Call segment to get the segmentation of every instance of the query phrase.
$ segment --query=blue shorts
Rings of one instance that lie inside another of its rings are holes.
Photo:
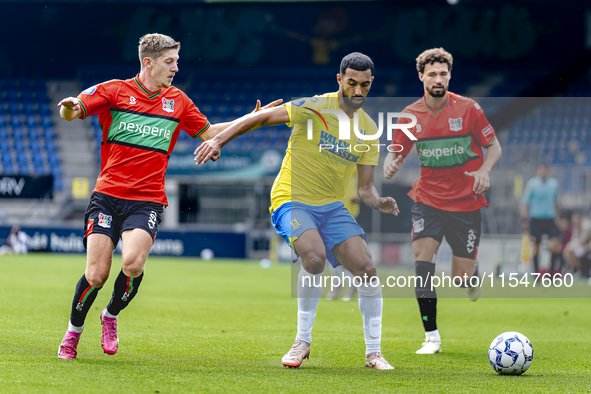
[[[315,206],[295,202],[282,204],[278,210],[271,212],[272,223],[278,234],[284,238],[294,251],[293,242],[299,238],[306,230],[313,229],[318,231],[325,246],[327,260],[335,267],[341,264],[336,260],[332,250],[335,245],[339,244],[352,237],[359,235],[365,237],[365,233],[345,207],[343,201],[338,201],[327,205]]]

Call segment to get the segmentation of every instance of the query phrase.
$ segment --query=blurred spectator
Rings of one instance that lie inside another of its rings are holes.
[[[529,234],[529,224],[527,219],[522,219],[521,222],[522,237],[521,258],[521,264],[528,265],[531,263],[532,253],[533,252],[531,247],[532,241]]]
[[[569,271],[587,278],[589,277],[589,266],[591,262],[591,219],[583,219],[580,214],[573,214],[571,219],[572,225],[572,233],[571,238],[564,250],[563,255],[568,267]]]
[[[0,249],[0,254],[8,254],[12,253],[17,254],[26,254],[28,251],[27,240],[28,236],[22,231],[19,226],[13,226],[9,235],[7,239],[7,245],[2,246]]]
[[[562,215],[558,223],[558,228],[562,233],[562,237],[560,251],[560,268],[566,267],[566,262],[564,258],[564,251],[567,245],[570,241],[572,236],[572,231],[573,231],[571,223],[568,215]]]
[[[548,166],[545,164],[539,164],[537,171],[537,176],[528,180],[525,189],[522,199],[521,215],[522,219],[530,217],[530,233],[535,245],[533,254],[534,272],[540,272],[538,261],[539,251],[539,246],[543,235],[546,234],[550,240],[551,263],[549,271],[552,273],[558,272],[557,266],[558,258],[560,254],[560,243],[559,238],[560,234],[555,221],[560,212],[558,202],[558,193],[559,185],[557,179],[548,177]]]

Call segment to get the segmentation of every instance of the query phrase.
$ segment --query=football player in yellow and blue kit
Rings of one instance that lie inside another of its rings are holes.
[[[384,213],[399,214],[394,198],[380,196],[374,185],[374,170],[379,158],[379,141],[362,139],[353,131],[356,123],[360,134],[368,137],[377,134],[377,125],[362,109],[373,80],[373,63],[370,58],[360,53],[352,53],[343,58],[337,78],[339,86],[338,92],[293,101],[279,107],[243,117],[213,139],[205,142],[195,151],[197,165],[219,157],[221,148],[232,138],[260,127],[286,123],[292,130],[285,157],[271,192],[271,205],[272,221],[276,230],[290,245],[303,262],[298,279],[298,312],[296,341],[282,360],[283,365],[296,368],[309,356],[312,328],[322,289],[322,277],[326,259],[334,266],[341,264],[356,276],[363,278],[358,289],[360,311],[362,315],[366,348],[366,366],[380,370],[393,369],[380,353],[382,309],[382,291],[363,231],[345,207],[342,199],[351,173],[356,166],[358,173],[358,194],[365,204]],[[339,124],[348,121],[342,128],[351,132],[349,138],[341,138]]]

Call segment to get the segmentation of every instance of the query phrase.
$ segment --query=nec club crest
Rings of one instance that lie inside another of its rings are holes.
[[[100,227],[107,228],[111,228],[112,218],[112,216],[110,215],[106,215],[102,213],[99,213],[98,220],[98,224]]]
[[[162,99],[163,109],[165,111],[171,113],[174,111],[174,100],[169,100],[165,98]]]
[[[462,119],[461,117],[456,119],[452,118],[449,118],[449,120],[450,130],[456,132],[462,130]]]

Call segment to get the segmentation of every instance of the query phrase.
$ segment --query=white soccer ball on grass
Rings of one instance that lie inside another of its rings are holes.
[[[506,332],[497,336],[492,342],[489,348],[488,354],[490,364],[497,373],[502,374],[520,375],[526,371],[531,365],[533,361],[533,347],[529,339],[522,334],[517,332]]]

